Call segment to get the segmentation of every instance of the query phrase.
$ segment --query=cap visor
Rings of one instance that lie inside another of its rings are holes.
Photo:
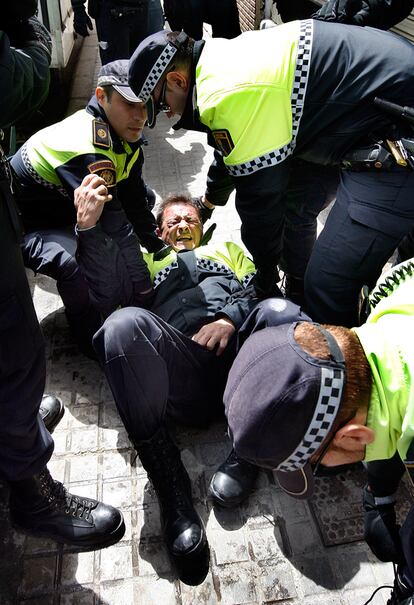
[[[130,87],[126,86],[113,85],[113,88],[123,97],[127,100],[131,102],[137,103],[142,101],[134,94],[134,93]]]
[[[277,479],[280,486],[286,493],[295,498],[300,499],[307,499],[311,498],[314,492],[314,480],[311,465],[308,463],[302,468],[296,471],[289,472],[273,471],[275,476]]]

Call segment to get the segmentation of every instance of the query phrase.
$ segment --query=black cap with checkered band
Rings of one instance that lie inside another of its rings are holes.
[[[133,54],[129,62],[129,83],[134,93],[138,96],[140,100],[146,103],[148,116],[148,124],[151,128],[155,126],[156,118],[157,114],[160,110],[158,105],[154,99],[153,93],[156,86],[168,71],[172,64],[174,57],[181,46],[185,45],[188,39],[187,33],[181,31],[173,42],[170,38],[172,31],[167,30],[163,30],[149,36],[141,42]]]
[[[340,405],[345,382],[345,364],[343,355],[334,337],[318,324],[313,324],[323,335],[328,344],[330,352],[330,359],[320,359],[305,352],[295,340],[294,331],[298,323],[262,329],[248,338],[242,347],[230,371],[225,393],[224,400],[230,435],[236,452],[239,457],[259,466],[272,469],[275,473],[282,489],[296,498],[309,498],[313,493],[314,485],[311,466],[309,460],[321,446],[334,424]]]

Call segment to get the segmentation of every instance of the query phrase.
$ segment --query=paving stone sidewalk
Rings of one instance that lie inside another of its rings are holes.
[[[325,548],[309,506],[284,495],[268,474],[262,473],[256,490],[247,504],[234,511],[216,511],[207,497],[208,484],[215,469],[230,449],[223,420],[205,431],[176,429],[176,438],[192,481],[196,506],[206,525],[211,552],[210,572],[202,586],[189,587],[176,580],[165,550],[160,532],[158,505],[154,494],[128,440],[102,372],[97,364],[79,354],[69,335],[60,299],[51,280],[40,276],[32,280],[34,303],[45,334],[47,346],[47,391],[57,393],[65,402],[66,414],[54,434],[55,452],[49,466],[54,477],[64,482],[74,493],[100,498],[122,509],[127,523],[127,531],[122,541],[111,548],[91,553],[75,553],[52,542],[27,537],[12,530],[8,522],[5,487],[1,488],[0,517],[2,536],[0,571],[0,604],[51,605],[244,605],[274,604],[311,605],[363,605],[377,586],[392,583],[392,565],[378,563],[363,542]],[[162,116],[155,130],[148,132],[145,171],[147,181],[160,196],[173,192],[203,193],[206,172],[212,156],[204,136],[197,133],[173,132],[166,118]],[[83,105],[96,71],[96,48],[92,37],[84,46],[80,64],[81,82],[75,81],[71,106],[73,110]],[[218,225],[214,239],[240,241],[239,222],[232,200],[225,208],[216,211],[214,218]],[[372,605],[385,604],[389,591],[383,590],[374,597]]]

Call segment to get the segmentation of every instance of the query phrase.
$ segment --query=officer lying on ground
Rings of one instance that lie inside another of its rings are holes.
[[[262,31],[247,32],[232,40],[213,39],[195,42],[182,33],[160,32],[144,40],[130,60],[129,82],[136,95],[147,103],[150,124],[160,110],[182,117],[175,127],[206,131],[216,150],[216,162],[210,169],[207,194],[208,203],[224,204],[232,188],[236,187],[236,206],[242,220],[242,236],[258,268],[257,284],[267,294],[274,288],[277,262],[293,276],[306,269],[305,282],[306,309],[314,319],[351,326],[355,324],[358,293],[365,282],[372,286],[387,259],[414,223],[412,199],[414,173],[396,162],[385,139],[398,140],[409,128],[380,110],[372,100],[377,96],[406,105],[414,105],[414,46],[407,41],[387,32],[313,20],[293,22]],[[323,205],[319,191],[315,194],[315,179],[321,186],[324,182],[309,171],[309,163],[320,167],[335,166],[338,186],[335,205],[315,246],[315,218]],[[308,199],[298,209],[294,182],[289,182],[292,159],[307,160]],[[293,217],[303,215],[310,217],[296,224]],[[370,169],[361,172],[370,157]]]
[[[222,396],[228,371],[236,353],[236,335],[242,340],[257,329],[305,316],[296,305],[283,299],[270,299],[259,303],[252,282],[255,269],[240,247],[233,243],[202,245],[203,229],[199,208],[186,196],[172,196],[161,203],[157,216],[159,233],[168,247],[161,253],[143,255],[148,271],[146,288],[138,295],[134,293],[129,274],[115,241],[105,234],[105,211],[97,222],[108,196],[105,181],[95,176],[88,176],[74,195],[78,210],[78,261],[89,284],[96,307],[105,315],[120,306],[126,307],[111,314],[94,338],[94,347],[105,372],[121,417],[159,499],[166,545],[182,580],[189,583],[201,583],[208,569],[208,548],[203,524],[193,506],[190,480],[180,458],[180,452],[173,442],[166,427],[167,419],[194,426],[205,426],[222,410]],[[251,492],[258,470],[232,454],[212,479],[210,490],[215,503],[225,506],[237,505]],[[123,218],[120,212],[118,226],[122,228]]]
[[[397,266],[381,279],[370,296],[371,312],[365,325],[351,330],[343,327],[300,322],[263,330],[247,339],[230,371],[224,399],[230,434],[237,455],[254,464],[275,470],[281,487],[289,494],[298,498],[310,498],[313,492],[313,478],[319,464],[334,466],[364,460],[368,465],[369,483],[364,489],[365,535],[372,550],[383,560],[392,560],[399,564],[394,590],[389,604],[411,604],[410,596],[414,595],[414,506],[410,511],[399,533],[396,523],[394,507],[395,497],[388,489],[391,479],[396,490],[405,468],[412,474],[414,446],[414,387],[413,383],[414,361],[413,335],[414,325],[414,259]]]
[[[8,481],[10,489],[10,515],[13,525],[35,535],[68,544],[73,548],[94,550],[114,543],[121,539],[125,531],[122,513],[115,508],[88,497],[82,497],[69,493],[60,482],[54,481],[46,466],[52,455],[54,444],[49,432],[59,420],[63,412],[63,406],[55,397],[49,397],[42,402],[46,374],[44,342],[36,315],[19,248],[21,230],[13,196],[13,185],[10,168],[4,152],[0,145],[0,332],[0,478]],[[3,3],[0,21],[0,128],[5,128],[31,116],[33,112],[47,97],[52,43],[49,33],[33,15],[37,10],[37,0],[15,0],[9,3]],[[2,601],[8,597],[2,593]]]
[[[99,72],[96,91],[86,108],[33,135],[14,156],[12,163],[19,185],[17,198],[27,235],[24,239],[23,252],[25,265],[37,272],[48,275],[57,281],[57,287],[65,306],[69,323],[82,350],[86,353],[90,353],[92,336],[100,325],[100,320],[90,303],[88,289],[80,273],[74,256],[76,245],[73,229],[76,219],[73,204],[73,192],[87,174],[100,174],[111,188],[113,199],[106,211],[116,209],[121,203],[142,244],[150,250],[157,250],[163,245],[154,233],[156,226],[151,210],[155,198],[154,194],[146,185],[142,176],[143,157],[142,146],[142,131],[146,118],[145,106],[139,102],[127,84],[127,60],[106,64]],[[120,234],[123,253],[132,271],[136,271],[136,236],[131,232]]]

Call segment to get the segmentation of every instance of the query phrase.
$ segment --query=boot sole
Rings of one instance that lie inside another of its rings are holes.
[[[103,549],[115,544],[121,540],[125,533],[125,523],[123,517],[119,525],[106,539],[99,543],[89,545],[82,541],[78,542],[73,541],[60,536],[51,535],[50,533],[26,528],[12,521],[12,526],[15,530],[35,537],[48,539],[71,547],[78,552],[89,552]]]

